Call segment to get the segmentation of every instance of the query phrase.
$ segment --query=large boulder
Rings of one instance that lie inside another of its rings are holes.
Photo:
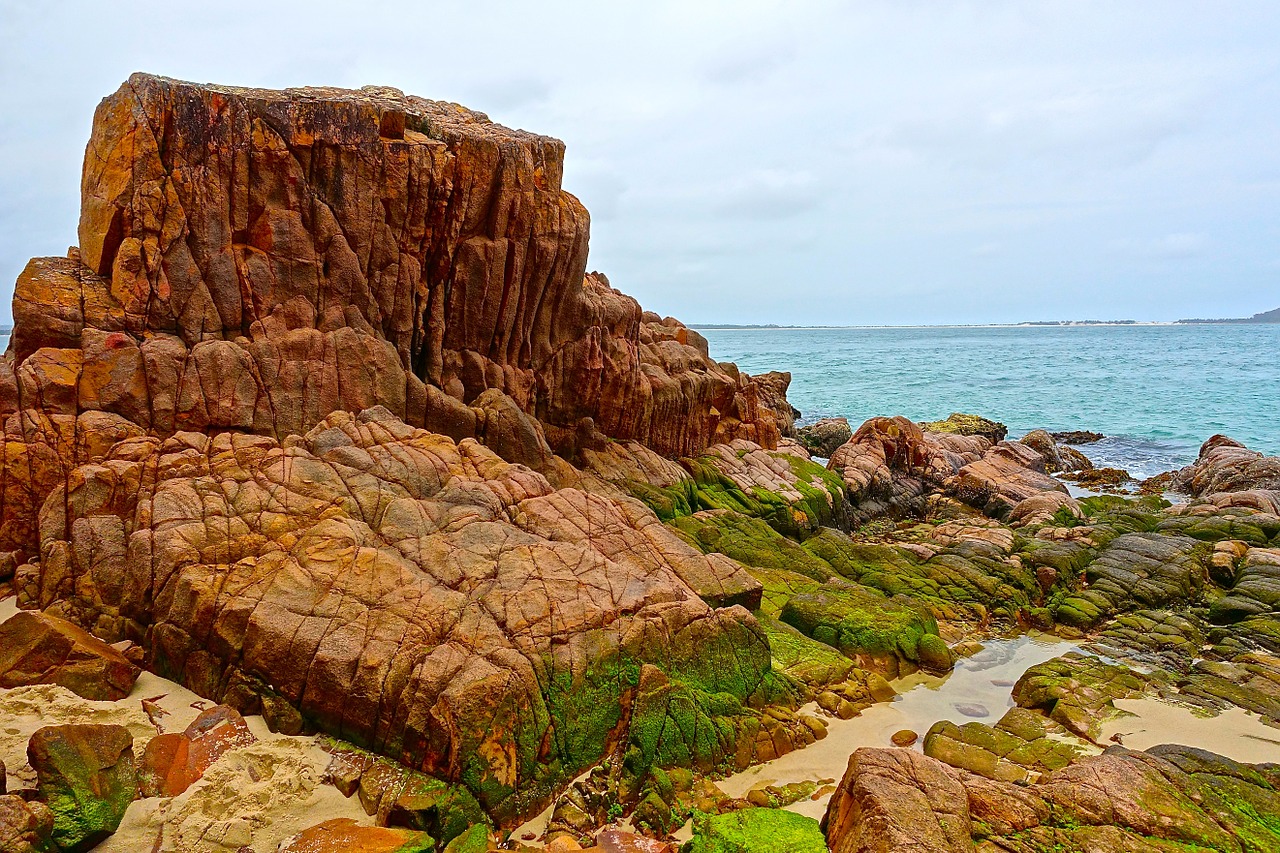
[[[121,621],[123,635],[147,637],[147,665],[204,695],[293,731],[304,721],[447,780],[464,781],[487,808],[504,820],[541,807],[538,799],[634,735],[639,773],[649,761],[670,761],[692,746],[709,766],[740,752],[733,731],[753,735],[748,698],[770,684],[770,653],[762,628],[745,609],[710,605],[760,588],[739,564],[725,556],[705,556],[635,500],[552,487],[541,474],[507,463],[481,445],[414,429],[381,408],[357,416],[336,412],[308,433],[280,442],[260,435],[187,433],[123,443],[105,464],[73,476],[71,489],[46,503],[40,573],[29,589],[40,606],[63,600],[90,619],[103,612]],[[128,542],[110,586],[77,556],[76,531],[111,522]],[[725,734],[712,741],[662,721],[704,693],[718,697],[706,722]],[[647,664],[670,680],[644,709],[622,712],[643,688],[639,673]]]
[[[124,726],[85,724],[50,726],[36,730],[28,745],[28,761],[37,774],[37,795],[52,811],[54,819],[51,837],[59,849],[73,853],[90,849],[116,830],[137,792],[132,736]]]
[[[850,757],[846,772],[830,801],[822,823],[831,853],[936,853],[941,850],[956,853],[973,850],[968,797],[958,772],[947,765],[911,750],[858,748]]]
[[[36,684],[58,684],[87,699],[106,701],[121,699],[129,695],[141,669],[119,651],[71,622],[43,612],[20,611],[0,625],[0,687],[8,688]]]

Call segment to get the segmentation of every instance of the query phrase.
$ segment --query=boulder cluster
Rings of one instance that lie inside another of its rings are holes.
[[[115,830],[135,798],[174,803],[240,755],[261,778],[247,716],[284,735],[315,736],[331,757],[324,777],[378,826],[334,818],[282,842],[284,850],[482,851],[546,808],[548,849],[663,853],[673,832],[692,819],[692,851],[929,850],[1136,849],[1134,837],[1244,851],[1279,825],[1274,772],[1179,748],[1087,752],[1117,698],[1155,693],[1211,712],[1235,706],[1280,721],[1280,467],[1225,437],[1210,439],[1196,464],[1162,481],[1189,499],[1073,497],[1059,477],[1093,469],[1083,453],[1041,430],[1011,441],[1004,425],[969,414],[921,425],[897,416],[796,426],[783,372],[753,377],[713,360],[697,331],[645,311],[586,267],[588,214],[561,186],[562,142],[497,126],[480,113],[382,88],[268,91],[197,85],[137,74],[98,108],[85,161],[78,249],[30,263],[16,284],[12,343],[0,363],[0,594],[24,609],[0,625],[0,689],[65,689],[89,701],[135,703],[142,668],[215,702],[187,725],[144,737],[110,724],[47,726],[29,739],[30,786],[0,798],[0,845],[6,850],[85,850]],[[893,678],[950,671],[973,637],[1032,628],[1059,631],[1134,665],[1064,657],[1029,672],[1014,689],[1017,706],[997,722],[935,725],[915,751],[858,750],[843,780],[807,780],[727,797],[713,779],[826,739],[830,723],[894,698]],[[831,796],[824,829],[782,806]],[[1252,813],[1212,799],[1224,784]],[[1154,817],[1105,801],[1159,804]],[[223,827],[233,850],[248,828]]]

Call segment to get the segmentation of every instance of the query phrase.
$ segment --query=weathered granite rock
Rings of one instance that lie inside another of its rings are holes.
[[[635,728],[638,769],[692,750],[712,765],[739,748],[729,734],[707,741],[692,729],[660,725],[667,714],[704,690],[744,702],[772,678],[768,645],[756,620],[740,608],[713,610],[708,604],[757,585],[733,559],[704,557],[635,501],[551,487],[544,477],[522,466],[509,465],[481,445],[410,428],[382,408],[357,416],[336,412],[309,433],[280,443],[265,436],[180,433],[166,441],[142,437],[118,445],[104,464],[80,469],[43,515],[40,573],[28,594],[92,623],[107,615],[126,635],[145,639],[149,666],[241,711],[289,723],[297,718],[450,781],[464,781],[499,818],[537,809],[553,783],[570,778],[629,737],[626,720]],[[82,535],[106,527],[119,531],[110,591],[83,556]],[[638,673],[649,662],[673,679],[626,719],[623,710],[640,689]],[[755,714],[739,705],[718,730],[730,733]]]
[[[1225,493],[1255,490],[1280,491],[1280,457],[1267,457],[1223,435],[1214,435],[1202,445],[1196,462],[1180,470],[1174,477],[1174,488],[1196,497]]]
[[[1068,493],[1066,486],[1046,474],[1044,457],[1027,445],[1005,441],[994,446],[979,459],[964,466],[946,484],[949,492],[964,502],[996,518],[1005,517],[1021,502],[1046,492]]]
[[[851,755],[845,774],[829,803],[822,825],[831,853],[888,853],[893,850],[908,853],[935,853],[939,851],[970,851],[974,849],[971,833],[968,799],[958,772],[947,765],[911,750],[860,748]]]
[[[37,774],[37,794],[54,815],[52,838],[60,850],[76,852],[90,849],[116,830],[129,804],[137,794],[137,782],[132,748],[133,737],[124,726],[87,724],[51,726],[36,730],[28,745],[28,761]]]
[[[827,467],[843,479],[856,519],[862,521],[881,515],[902,516],[923,514],[929,494],[964,466],[979,459],[990,445],[984,438],[959,435],[938,435],[922,432],[919,426],[902,417],[871,419],[858,428],[850,440],[832,454]]]
[[[122,699],[129,694],[140,672],[139,668],[119,651],[70,622],[43,612],[20,611],[0,625],[0,687],[8,688],[34,684],[58,684],[87,699],[107,701]]]
[[[936,722],[924,737],[924,754],[943,761],[951,766],[999,781],[1018,783],[1035,782],[1046,772],[1064,768],[1080,756],[1081,750],[1063,740],[1052,737],[1064,730],[1045,717],[1022,708],[1012,708],[993,726],[971,721],[960,726],[948,721]]]
[[[1149,689],[1148,679],[1123,666],[1111,664],[1073,652],[1030,668],[1019,678],[1012,690],[1012,698],[1019,707],[1038,710],[1076,735],[1091,740],[1097,737],[1102,723],[1117,712],[1113,700],[1138,697]]]
[[[4,795],[0,791],[0,849],[8,853],[51,853],[56,849],[52,839],[54,815],[45,804],[37,801],[28,802],[16,795]]]
[[[1115,538],[1085,570],[1086,588],[1065,597],[1054,612],[1058,620],[1077,627],[1091,627],[1108,615],[1139,608],[1155,609],[1198,601],[1208,581],[1208,557],[1211,549],[1193,537],[1169,533],[1128,533]]]
[[[497,126],[480,113],[383,88],[274,91],[191,84],[137,73],[98,107],[84,161],[79,243],[67,258],[34,259],[16,282],[11,350],[0,362],[0,416],[6,417],[5,459],[0,471],[0,550],[34,549],[34,516],[49,489],[74,465],[94,460],[89,446],[78,458],[64,451],[78,434],[102,431],[103,425],[78,425],[77,416],[99,413],[163,438],[180,431],[249,431],[279,438],[307,431],[334,410],[358,411],[381,404],[408,423],[460,438],[479,434],[470,405],[495,388],[543,423],[552,446],[570,453],[583,424],[617,439],[636,439],[664,454],[696,454],[714,442],[745,438],[773,448],[793,416],[785,401],[786,373],[761,382],[710,359],[704,338],[669,318],[662,321],[585,269],[590,218],[580,203],[560,187],[564,146],[558,140]]]
[[[853,434],[846,418],[823,418],[811,424],[798,428],[796,432],[799,440],[811,453],[823,458],[830,458],[834,452],[850,440]]]
[[[1248,765],[1185,746],[1164,745],[1139,753],[1116,746],[1048,774],[1039,784],[1021,786],[957,770],[940,761],[905,750],[858,749],[830,804],[823,824],[832,853],[860,851],[959,851],[972,850],[995,851],[1086,850],[1095,853],[1140,853],[1177,850],[1268,851],[1280,844],[1280,800],[1274,768],[1267,765]]]

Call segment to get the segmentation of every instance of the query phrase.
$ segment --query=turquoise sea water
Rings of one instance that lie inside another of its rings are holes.
[[[1005,422],[1015,437],[1039,426],[1053,430],[1089,429],[1110,437],[1085,449],[1095,463],[1119,465],[1142,477],[1194,460],[1199,444],[1214,433],[1224,433],[1269,454],[1280,454],[1280,325],[1246,326],[939,327],[808,329],[703,330],[715,359],[736,362],[750,373],[785,369],[793,374],[789,397],[809,421],[824,416],[845,416],[855,426],[871,416],[901,414],[916,420],[943,418],[952,411],[973,412]],[[0,352],[8,345],[8,336],[0,333]]]
[[[846,416],[855,427],[871,416],[901,414],[918,421],[943,418],[953,411],[972,412],[1004,422],[1014,437],[1038,427],[1054,430],[1085,429],[1107,434],[1109,440],[1083,448],[1096,463],[1116,464],[1141,477],[1192,462],[1202,441],[1221,432],[1265,453],[1280,454],[1280,325],[1207,326],[948,327],[724,330],[704,330],[714,359],[735,362],[749,374],[781,369],[793,373],[788,397],[808,421],[826,416]]]

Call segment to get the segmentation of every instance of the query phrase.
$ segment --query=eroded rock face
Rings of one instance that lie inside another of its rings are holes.
[[[769,649],[758,624],[743,608],[713,609],[705,602],[756,584],[734,560],[700,554],[636,501],[553,487],[539,473],[505,462],[482,446],[409,427],[382,408],[356,416],[336,412],[304,436],[281,442],[257,435],[187,433],[122,442],[102,464],[82,466],[41,516],[41,571],[19,590],[27,601],[72,616],[110,638],[113,631],[144,642],[150,667],[220,701],[288,726],[299,714],[324,730],[469,787],[499,816],[529,809],[549,781],[568,777],[629,737],[624,710],[637,689],[642,664],[679,677],[681,691],[703,689],[747,699],[770,673]],[[686,700],[656,688],[647,705],[630,720],[655,738],[644,745],[650,761],[672,749],[682,729],[660,725],[670,703]],[[736,742],[699,746],[698,761],[718,761]],[[90,542],[111,558],[92,562]]]
[[[33,519],[45,493],[71,466],[100,458],[103,430],[139,430],[164,438],[176,432],[246,431],[280,438],[309,429],[333,411],[383,406],[408,423],[459,438],[479,435],[470,406],[487,391],[500,391],[542,422],[554,447],[571,452],[584,421],[608,437],[637,440],[666,455],[698,453],[716,441],[746,438],[772,448],[792,419],[783,373],[763,383],[710,359],[704,338],[674,321],[643,314],[635,301],[611,288],[603,275],[585,272],[590,217],[560,185],[564,147],[558,140],[500,127],[478,112],[381,88],[269,91],[198,85],[137,74],[98,107],[85,160],[78,248],[66,258],[35,258],[16,282],[11,350],[0,363],[0,416],[5,416],[5,457],[0,471],[1,551],[32,545]],[[120,424],[79,423],[86,414],[111,415]]]

